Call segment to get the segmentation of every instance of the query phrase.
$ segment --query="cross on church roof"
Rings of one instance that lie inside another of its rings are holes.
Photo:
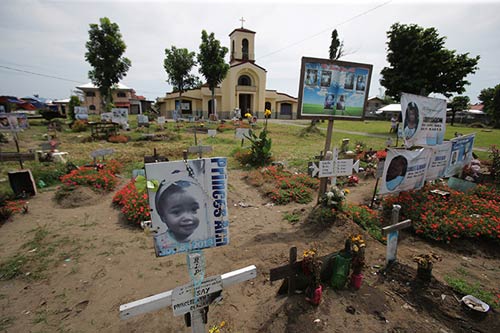
[[[242,17],[240,20],[241,22],[241,27],[243,30],[244,26],[243,25],[246,20]]]

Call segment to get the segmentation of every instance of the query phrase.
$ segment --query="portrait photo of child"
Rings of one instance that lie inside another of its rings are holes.
[[[226,198],[227,186],[225,182],[225,168],[214,168],[213,158],[195,160],[151,163],[145,165],[147,179],[150,183],[155,184],[154,188],[148,188],[148,192],[151,211],[152,231],[156,256],[163,256],[216,246],[216,226],[217,222],[223,223],[227,217],[227,202]],[[218,174],[216,184],[217,191],[214,191],[214,182],[213,175],[214,169]]]

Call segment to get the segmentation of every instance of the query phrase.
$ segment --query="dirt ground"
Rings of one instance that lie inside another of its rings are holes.
[[[272,206],[244,181],[244,171],[231,171],[229,175],[229,206],[231,242],[228,246],[205,250],[207,266],[206,276],[218,275],[250,265],[256,265],[258,273],[254,280],[232,286],[223,291],[223,301],[209,308],[208,325],[226,322],[223,332],[500,332],[500,316],[494,309],[484,317],[475,316],[456,300],[461,297],[444,284],[444,276],[460,270],[469,281],[497,287],[500,279],[500,255],[498,250],[466,242],[446,246],[428,243],[404,233],[397,251],[399,263],[385,277],[377,272],[385,263],[385,246],[371,238],[356,225],[348,221],[321,230],[303,223],[313,205]],[[181,254],[155,259],[151,238],[141,230],[127,225],[116,208],[111,207],[112,193],[93,200],[82,200],[83,206],[64,208],[53,200],[54,191],[45,191],[30,199],[28,214],[15,216],[0,228],[0,244],[1,262],[20,252],[29,256],[48,249],[43,268],[36,271],[42,278],[30,279],[31,272],[23,272],[23,276],[0,282],[0,331],[19,332],[189,332],[182,317],[174,317],[171,307],[123,321],[119,317],[119,305],[169,290],[189,282],[185,255]],[[305,302],[304,295],[276,296],[281,282],[269,283],[269,269],[286,264],[290,246],[297,246],[299,255],[313,244],[318,244],[320,256],[340,250],[349,235],[362,232],[367,240],[365,279],[360,290],[325,290],[322,303],[317,308]],[[412,260],[413,256],[430,250],[442,256],[443,260],[434,266],[432,283],[426,287],[415,284],[416,265]],[[347,201],[360,204],[371,197],[374,181],[364,181],[352,189]],[[300,212],[303,220],[295,225],[283,220],[283,213]]]

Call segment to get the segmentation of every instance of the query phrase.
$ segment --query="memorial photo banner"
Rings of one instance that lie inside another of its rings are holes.
[[[403,139],[407,148],[420,145],[435,145],[443,143],[446,126],[446,100],[421,96],[412,94],[402,93],[401,98],[401,108],[403,125],[402,130]]]
[[[29,128],[28,117],[27,119],[27,114],[23,113],[0,113],[0,130],[4,130],[17,131]]]
[[[88,111],[87,107],[76,106],[74,107],[74,111],[75,119],[78,120],[88,120]]]
[[[299,86],[299,104],[298,117],[306,119],[325,118],[354,119],[362,119],[364,115],[364,109],[368,96],[372,70],[373,65],[323,59],[302,57],[302,62]]]
[[[112,116],[112,122],[120,124],[125,125],[128,123],[128,109],[126,108],[113,108],[112,110],[111,108]]]
[[[472,159],[472,153],[475,137],[475,133],[467,135],[458,137],[450,140],[451,144],[450,155],[449,155],[447,167],[445,171],[445,176],[450,177],[460,173],[466,165],[470,163]]]
[[[429,161],[429,165],[427,170],[425,180],[427,181],[431,181],[445,176],[445,172],[447,167],[452,145],[451,141],[447,141],[442,144],[430,147],[427,149],[431,149],[431,156]]]
[[[431,153],[430,149],[426,148],[410,151],[411,150],[395,149],[389,148],[387,154],[384,166],[384,170],[382,176],[382,181],[379,194],[383,194],[394,193],[421,188],[424,184],[426,172]]]
[[[227,159],[220,157],[193,160],[153,163],[146,163],[145,167],[148,186],[149,203],[151,208],[152,229],[156,255],[163,256],[206,248],[222,246],[229,243],[229,223],[227,207]]]

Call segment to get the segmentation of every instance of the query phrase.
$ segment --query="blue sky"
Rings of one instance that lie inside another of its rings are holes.
[[[166,82],[166,74],[163,68],[164,50],[174,45],[198,52],[202,29],[213,32],[223,45],[229,46],[229,32],[241,26],[240,18],[245,17],[244,27],[256,32],[256,63],[267,69],[267,87],[298,97],[299,75],[302,56],[327,58],[331,32],[336,27],[348,53],[341,60],[373,64],[373,73],[369,96],[378,95],[382,92],[379,82],[381,69],[386,65],[386,34],[392,23],[416,24],[426,27],[436,27],[441,36],[447,37],[445,46],[458,52],[481,56],[477,73],[468,77],[471,84],[465,93],[475,103],[480,90],[500,84],[500,38],[496,35],[500,29],[500,2],[443,1],[439,2],[427,1],[411,2],[398,0],[388,1],[277,1],[181,1],[95,1],[53,0],[49,1],[19,0],[0,0],[0,95],[28,96],[37,93],[44,97],[60,99],[68,98],[75,86],[89,81],[87,75],[90,68],[84,57],[89,25],[106,16],[118,24],[127,47],[126,55],[132,62],[132,68],[122,82],[152,100],[172,89]]]

